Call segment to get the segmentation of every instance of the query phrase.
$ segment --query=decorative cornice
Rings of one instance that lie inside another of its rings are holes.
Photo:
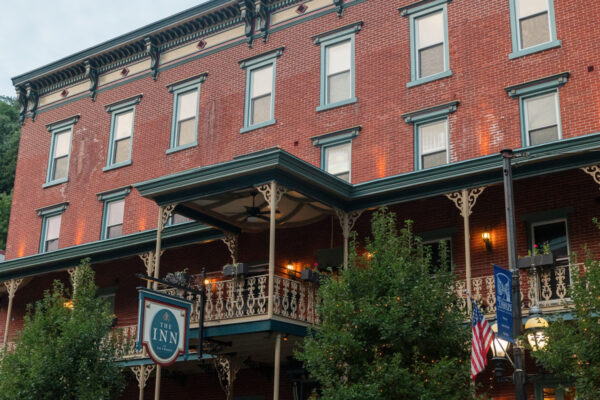
[[[285,47],[281,47],[276,49],[272,50],[250,57],[239,61],[240,68],[245,68],[268,59],[280,57],[283,53]]]
[[[90,85],[89,90],[92,101],[95,101],[96,96],[97,92],[98,82],[98,73],[97,69],[93,67],[92,62],[88,59],[83,61],[85,68],[85,77],[90,80]]]
[[[201,83],[205,81],[208,76],[208,72],[203,72],[203,73],[186,78],[167,85],[166,86],[169,92],[172,93],[177,90],[184,86],[189,86]]]
[[[76,115],[47,124],[46,127],[49,132],[52,132],[62,128],[76,124],[80,118],[80,114]]]
[[[447,115],[456,111],[457,107],[461,103],[457,100],[450,102],[419,110],[403,114],[402,117],[404,118],[405,122],[411,124],[433,119],[439,117]]]
[[[510,97],[514,98],[544,90],[559,87],[565,84],[570,76],[570,72],[564,72],[553,75],[527,82],[507,87],[504,89]]]
[[[96,194],[99,201],[104,201],[109,200],[120,199],[126,197],[131,191],[132,186],[125,186],[125,187],[114,189]]]
[[[439,5],[449,3],[453,0],[420,0],[416,2],[400,8],[398,9],[401,15],[401,16],[405,17]]]
[[[357,126],[341,130],[320,135],[309,138],[313,143],[314,146],[319,146],[327,144],[333,142],[337,142],[343,140],[351,139],[355,137],[361,132],[362,126]]]
[[[38,215],[38,216],[43,217],[51,215],[55,215],[64,212],[69,204],[69,202],[65,202],[57,204],[37,209],[36,211]]]
[[[346,35],[352,33],[356,33],[360,32],[364,24],[363,20],[354,23],[331,30],[314,36],[312,38],[315,45],[320,45],[321,41],[335,38],[336,37]]]
[[[146,47],[145,50],[151,60],[150,65],[150,69],[152,72],[153,79],[156,80],[158,76],[158,71],[160,56],[160,51],[155,44],[153,39],[149,36],[144,38],[144,42]]]
[[[130,97],[105,105],[105,109],[109,113],[122,108],[127,107],[133,106],[139,104],[143,96],[143,94],[138,94],[138,95]]]

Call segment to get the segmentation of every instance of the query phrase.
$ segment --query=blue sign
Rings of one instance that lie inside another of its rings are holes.
[[[137,345],[138,349],[143,345],[146,349],[150,358],[158,364],[165,367],[174,363],[179,356],[187,357],[189,333],[189,322],[192,303],[187,300],[144,288],[139,288],[139,303]]]
[[[512,273],[494,264],[494,274],[496,293],[497,324],[498,328],[497,336],[509,342],[514,343],[513,320],[512,278]]]

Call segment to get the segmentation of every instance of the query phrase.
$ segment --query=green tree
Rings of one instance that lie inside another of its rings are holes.
[[[112,318],[107,302],[95,296],[94,273],[86,258],[77,269],[73,308],[64,307],[68,297],[68,291],[61,282],[55,280],[52,290],[45,293],[44,298],[31,307],[26,318],[24,327],[16,343],[16,347],[13,353],[5,352],[0,365],[0,399],[45,400],[99,400],[115,398],[124,388],[124,379],[116,363],[118,346],[115,339],[109,339]]]
[[[572,302],[571,321],[563,318],[551,322],[546,330],[547,344],[540,350],[532,352],[533,356],[550,372],[563,381],[566,385],[575,387],[578,400],[596,400],[600,391],[600,260],[594,258],[590,251],[586,251],[585,267],[581,269],[574,267],[571,273],[572,281],[569,291]],[[598,221],[594,221],[599,228]]]
[[[383,209],[374,213],[372,221],[372,238],[365,241],[369,257],[357,255],[357,241],[353,242],[348,269],[323,282],[319,290],[320,303],[317,308],[320,321],[312,336],[307,337],[303,349],[296,354],[310,373],[322,386],[322,398],[334,400],[426,399],[463,400],[473,397],[473,389],[470,385],[470,325],[464,323],[468,316],[456,306],[458,300],[452,289],[455,282],[454,274],[447,269],[447,257],[442,257],[440,269],[435,270],[429,253],[412,233],[410,221],[398,234],[394,214]]]
[[[8,231],[8,226],[10,214],[11,201],[12,197],[12,193],[0,193],[0,249],[6,249],[6,239]]]
[[[7,193],[11,192],[14,184],[14,179],[20,134],[20,126],[18,118],[19,110],[18,104],[16,100],[8,97],[0,96],[0,192]]]

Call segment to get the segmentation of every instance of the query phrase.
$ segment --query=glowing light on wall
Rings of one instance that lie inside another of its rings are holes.
[[[75,237],[75,245],[79,245],[83,243],[83,236],[85,231],[85,227],[86,223],[85,224],[85,219],[79,219],[77,223],[77,227]]]

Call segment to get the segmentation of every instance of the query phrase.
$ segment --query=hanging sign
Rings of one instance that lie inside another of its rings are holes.
[[[512,286],[512,273],[494,264],[494,276],[496,292],[497,325],[498,329],[497,336],[502,339],[514,343],[513,320],[513,309]]]
[[[139,304],[137,338],[137,347],[139,351],[142,345],[145,347],[151,359],[158,364],[165,367],[174,363],[179,356],[186,358],[188,353],[189,323],[192,303],[182,298],[172,296],[145,288],[138,288],[139,294]]]

